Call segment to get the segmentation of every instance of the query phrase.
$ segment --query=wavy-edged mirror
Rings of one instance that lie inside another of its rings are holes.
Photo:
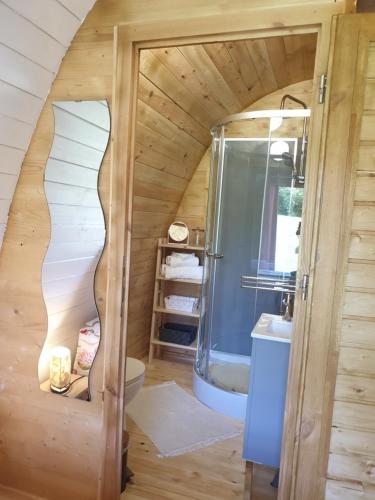
[[[107,101],[59,101],[53,103],[55,125],[53,142],[45,170],[44,187],[51,219],[51,238],[42,269],[42,290],[48,316],[48,330],[39,361],[38,372],[41,389],[72,397],[90,400],[89,374],[96,355],[100,339],[100,322],[95,300],[94,289],[95,272],[104,247],[106,230],[98,189],[99,172],[108,143],[110,132],[110,117]]]

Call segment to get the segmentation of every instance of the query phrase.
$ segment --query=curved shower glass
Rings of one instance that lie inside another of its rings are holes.
[[[308,110],[273,110],[261,112],[245,113],[229,116],[224,123],[212,129],[211,164],[209,194],[206,227],[206,251],[204,285],[202,289],[202,308],[195,372],[197,376],[212,386],[237,394],[247,394],[249,369],[251,361],[251,331],[263,312],[280,314],[282,302],[286,295],[282,291],[269,289],[268,283],[278,281],[283,290],[295,287],[298,256],[298,237],[300,226],[304,183]],[[240,287],[243,282],[250,286]]]

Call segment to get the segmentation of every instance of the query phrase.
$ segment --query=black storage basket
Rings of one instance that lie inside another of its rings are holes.
[[[159,328],[159,340],[165,342],[188,346],[194,342],[196,338],[197,332],[197,326],[193,325],[184,324],[176,323],[166,323]]]

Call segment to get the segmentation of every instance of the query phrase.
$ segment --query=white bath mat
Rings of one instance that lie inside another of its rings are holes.
[[[175,456],[196,450],[221,440],[232,438],[241,434],[241,424],[208,408],[172,381],[158,385],[150,386],[142,389],[135,399],[126,407],[126,413],[133,419],[136,424],[152,441],[159,450],[160,456],[167,457]]]

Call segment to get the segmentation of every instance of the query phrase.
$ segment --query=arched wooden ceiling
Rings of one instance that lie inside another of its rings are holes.
[[[240,112],[262,97],[284,87],[313,77],[316,45],[316,33],[281,37],[143,50],[141,54],[138,96],[138,109],[136,133],[136,149],[134,222],[133,226],[135,238],[162,234],[176,209],[191,178],[210,142],[210,127],[224,117],[232,113]],[[142,212],[153,210],[146,225]]]

